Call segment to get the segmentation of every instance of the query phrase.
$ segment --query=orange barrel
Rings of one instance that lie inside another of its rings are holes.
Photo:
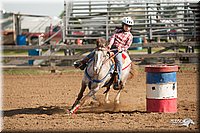
[[[157,112],[172,113],[176,113],[177,111],[177,88],[176,73],[178,70],[178,66],[176,65],[151,65],[145,67],[146,77],[146,106],[147,112]]]

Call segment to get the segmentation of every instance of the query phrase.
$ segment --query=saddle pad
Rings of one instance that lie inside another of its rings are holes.
[[[127,52],[122,52],[122,63],[123,61],[122,69],[123,69],[129,65],[130,65],[131,61],[132,62]]]

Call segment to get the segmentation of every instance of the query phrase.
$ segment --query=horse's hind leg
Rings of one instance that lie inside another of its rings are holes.
[[[115,101],[113,101],[117,104],[121,103],[120,102],[120,97],[121,91],[124,87],[127,81],[129,72],[130,70],[128,70],[127,73],[124,74],[122,78],[123,79],[121,84],[120,82],[120,88],[115,98]],[[128,68],[130,69],[130,67]]]
[[[105,95],[105,99],[104,100],[106,104],[109,104],[110,102],[109,98],[109,94],[110,86],[108,87],[107,88],[108,91],[104,92],[107,93]]]
[[[117,104],[121,103],[120,102],[120,98],[121,90],[123,89],[120,89],[117,94],[115,98],[115,101],[113,101]]]

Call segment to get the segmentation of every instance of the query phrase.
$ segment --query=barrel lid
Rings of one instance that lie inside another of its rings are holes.
[[[176,65],[149,65],[145,67],[145,72],[174,72],[178,71],[178,66]]]

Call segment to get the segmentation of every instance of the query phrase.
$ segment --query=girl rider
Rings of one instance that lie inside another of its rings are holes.
[[[109,46],[108,44],[107,49],[111,50],[116,54],[115,59],[117,68],[118,76],[118,82],[114,84],[114,88],[119,88],[119,85],[122,85],[122,76],[121,78],[122,70],[122,51],[127,51],[130,46],[131,46],[133,38],[133,36],[130,31],[131,31],[131,27],[132,27],[134,23],[131,17],[124,17],[122,20],[122,27],[115,30],[114,34],[111,36]],[[77,67],[83,70],[85,67],[88,60],[92,58],[94,54],[94,51],[92,51],[92,52],[79,62],[75,62],[74,66],[77,68]],[[97,44],[101,42],[97,41]]]

